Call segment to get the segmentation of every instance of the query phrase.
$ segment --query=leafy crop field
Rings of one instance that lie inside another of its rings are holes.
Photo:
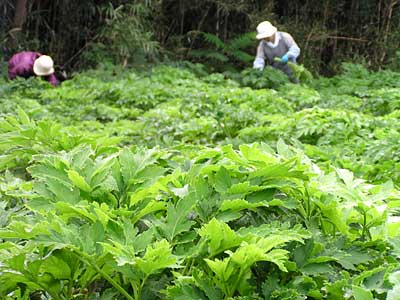
[[[191,300],[256,300],[263,299],[400,300],[400,190],[400,73],[386,71],[372,73],[357,65],[343,64],[343,73],[335,77],[315,79],[300,85],[290,84],[284,76],[274,76],[268,68],[264,73],[247,69],[239,74],[206,74],[201,65],[188,65],[178,67],[160,66],[145,71],[99,70],[83,73],[55,88],[40,80],[0,81],[0,300],[44,299],[59,300],[151,300],[158,299]]]

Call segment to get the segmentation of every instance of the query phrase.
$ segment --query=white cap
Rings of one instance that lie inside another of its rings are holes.
[[[268,21],[263,21],[265,22],[261,22],[257,27],[257,33],[256,37],[257,39],[261,39],[273,36],[277,31],[277,28],[274,26]]]
[[[45,76],[50,75],[54,73],[54,65],[53,61],[51,57],[46,55],[43,55],[41,56],[35,60],[33,67],[33,70],[36,75],[41,76]]]

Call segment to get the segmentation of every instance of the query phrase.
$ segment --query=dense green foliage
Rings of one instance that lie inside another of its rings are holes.
[[[46,299],[67,300],[155,299],[224,300],[233,299],[398,300],[400,285],[400,255],[399,232],[400,182],[399,137],[400,73],[388,72],[371,73],[359,65],[344,64],[341,76],[311,80],[308,84],[294,85],[267,71],[218,74],[206,74],[202,65],[185,64],[178,67],[160,66],[144,71],[110,69],[89,71],[78,75],[56,88],[39,79],[0,82],[0,277],[0,298],[8,300]]]
[[[54,0],[50,1],[2,0],[0,4],[0,39],[7,59],[14,51],[25,49],[37,50],[51,55],[57,64],[69,70],[89,66],[108,60],[126,63],[137,63],[147,59],[160,59],[165,56],[191,59],[196,52],[202,54],[200,58],[209,57],[221,64],[221,60],[229,59],[239,66],[251,56],[255,55],[257,42],[255,38],[250,45],[239,38],[254,33],[258,23],[265,20],[272,21],[281,30],[291,33],[303,51],[299,61],[317,73],[333,74],[342,61],[352,60],[356,62],[365,63],[378,69],[387,66],[399,68],[399,56],[400,36],[398,32],[400,17],[399,0],[336,0],[288,0],[284,1],[272,0],[161,0],[110,0],[106,1],[94,0]]]
[[[196,59],[202,60],[211,70],[218,71],[230,70],[234,64],[248,66],[254,60],[254,56],[247,53],[243,50],[254,45],[255,37],[255,33],[253,32],[241,35],[227,42],[222,41],[219,37],[213,34],[201,32],[201,34],[208,43],[212,45],[215,49],[195,49],[190,52],[190,56]]]

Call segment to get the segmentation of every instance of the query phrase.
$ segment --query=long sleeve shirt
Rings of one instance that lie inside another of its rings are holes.
[[[14,54],[8,62],[8,77],[12,80],[19,76],[19,77],[28,78],[32,76],[36,76],[33,71],[33,67],[35,60],[41,56],[39,52],[24,51]],[[47,76],[41,76],[51,84],[56,87],[59,83],[55,75],[52,74]]]
[[[290,61],[295,62],[297,58],[300,54],[300,49],[295,41],[291,35],[285,32],[281,32],[277,31],[275,38],[275,42],[273,43],[262,40],[258,45],[256,57],[253,64],[253,68],[259,69],[263,69],[265,65],[265,60],[269,65],[274,65],[274,57],[281,57],[286,54],[288,55]]]

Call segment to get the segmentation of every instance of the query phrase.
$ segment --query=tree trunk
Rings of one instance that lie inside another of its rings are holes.
[[[13,28],[18,28],[22,31],[22,27],[26,20],[27,16],[27,4],[28,0],[16,0],[16,6],[13,23]]]
[[[19,41],[22,37],[22,28],[26,20],[27,16],[27,6],[28,0],[16,0],[15,5],[15,11],[11,29],[8,33],[9,33],[10,39],[8,39],[5,43],[7,48],[13,49],[17,47],[19,43]]]
[[[394,7],[397,3],[397,0],[391,0],[388,6],[386,16],[386,25],[385,31],[383,37],[383,43],[384,48],[381,55],[380,62],[382,64],[387,54],[387,50],[385,46],[386,46],[388,39],[388,37],[390,34],[391,21]]]

